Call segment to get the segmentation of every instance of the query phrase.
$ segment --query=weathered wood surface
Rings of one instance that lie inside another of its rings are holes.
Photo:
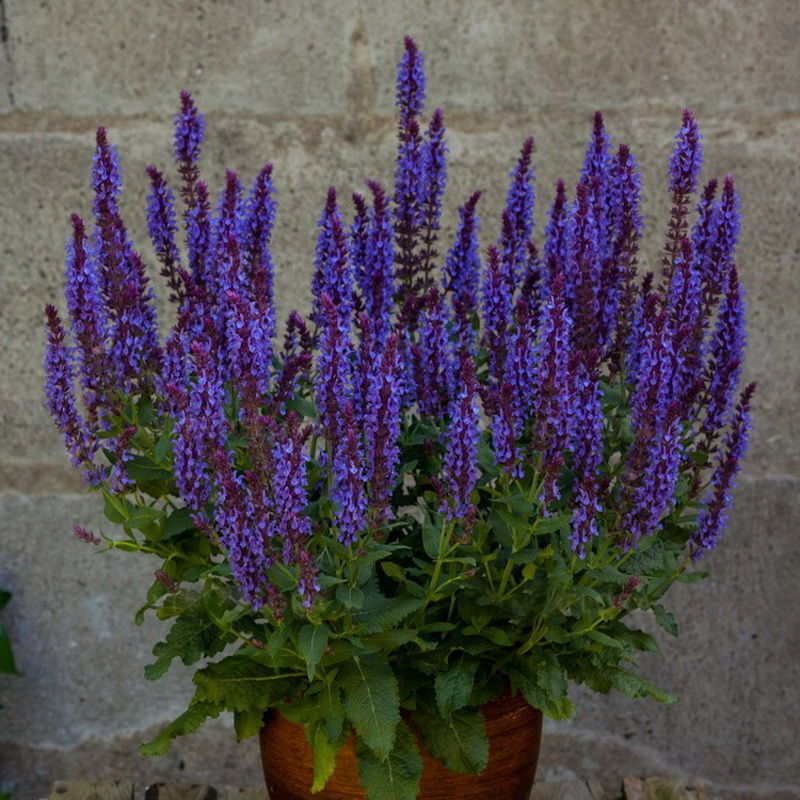
[[[567,782],[553,782],[539,783],[535,785],[530,800],[607,800],[607,796],[596,782],[571,781]]]
[[[54,784],[48,800],[139,800],[142,796],[146,800],[269,800],[266,792],[262,787],[240,788],[223,786],[217,787],[189,784],[168,784],[158,783],[135,789],[131,782],[113,782],[58,782]],[[535,784],[530,800],[611,800],[595,782],[572,781],[568,782],[544,782]]]
[[[216,787],[194,784],[172,784],[156,783],[148,786],[134,787],[133,783],[125,781],[90,782],[82,781],[60,781],[53,784],[48,800],[270,800],[263,787],[250,787],[246,788],[223,786]],[[594,781],[539,782],[535,786],[529,800],[710,800],[702,783],[696,779],[653,778],[645,779],[629,777],[622,780],[622,795],[605,793],[600,785]]]
[[[134,800],[134,786],[132,782],[126,781],[84,782],[78,781],[57,781],[53,785],[49,796],[50,800]]]
[[[697,779],[688,780],[671,778],[652,778],[644,779],[632,777],[622,779],[623,800],[708,800],[708,796],[702,783]]]

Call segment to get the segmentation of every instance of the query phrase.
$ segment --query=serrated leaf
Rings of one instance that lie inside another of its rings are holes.
[[[433,756],[438,759],[449,769],[456,772],[469,773],[481,772],[485,768],[488,761],[489,747],[483,715],[479,710],[468,710],[464,709],[442,717],[434,713],[416,711],[411,718],[422,734],[425,743]]]
[[[349,609],[361,609],[364,604],[364,593],[360,588],[347,585],[342,585],[337,587],[335,594],[336,600]]]
[[[380,592],[375,584],[365,586],[365,598],[363,608],[353,613],[352,618],[353,623],[364,626],[362,633],[366,634],[377,633],[396,626],[405,618],[419,609],[424,603],[424,599],[403,594],[399,594],[393,597],[387,597]]]
[[[574,708],[567,695],[568,684],[563,670],[560,666],[554,653],[547,651],[531,656],[515,659],[506,668],[507,673],[511,679],[513,688],[521,690],[527,701],[531,706],[540,710],[546,715],[554,719],[564,719],[572,715]]]
[[[677,702],[677,697],[666,692],[639,676],[622,669],[615,669],[609,674],[611,686],[623,694],[634,699],[646,697],[650,697],[666,704],[673,704]]]
[[[164,523],[161,536],[162,539],[168,539],[193,528],[194,528],[193,518],[195,514],[191,509],[187,507],[177,509],[171,513]]]
[[[341,700],[341,693],[338,685],[332,685],[331,679],[325,685],[323,689],[317,696],[318,707],[320,716],[324,722],[328,738],[332,742],[338,741],[342,735],[345,719],[345,710]]]
[[[588,638],[602,646],[620,650],[624,649],[623,643],[612,637],[596,629],[593,629],[586,634]]]
[[[199,700],[211,702],[231,711],[248,711],[254,709],[264,710],[297,691],[296,679],[282,675],[246,656],[232,655],[218,662],[212,663],[195,673],[193,681],[197,687],[197,696]]]
[[[248,709],[234,712],[234,727],[238,742],[258,734],[263,726],[264,709]]]
[[[313,681],[317,666],[327,645],[330,633],[329,629],[325,624],[318,625],[308,624],[301,628],[298,640],[298,648],[306,663],[308,677],[308,681]]]
[[[236,637],[232,634],[221,630],[216,622],[227,609],[218,593],[211,591],[205,591],[194,598],[179,615],[164,641],[157,643],[153,649],[157,661],[145,667],[145,677],[149,680],[160,678],[168,669],[173,659],[178,658],[186,665],[191,665],[205,656],[212,656],[219,652]],[[176,601],[181,595],[173,595]]]
[[[149,742],[140,745],[139,750],[142,755],[149,756],[157,756],[166,754],[172,740],[179,736],[186,735],[194,731],[209,718],[216,718],[222,709],[211,703],[193,701],[188,709],[159,733],[156,737]]]
[[[657,604],[652,607],[657,623],[669,634],[677,637],[679,634],[679,626],[673,614],[665,609],[663,606]]]
[[[387,758],[394,742],[396,728],[400,719],[398,685],[391,667],[385,662],[374,656],[359,657],[355,656],[352,661],[343,666],[339,678],[344,695],[344,707],[348,718],[353,724],[359,736],[375,753],[381,759]]]
[[[311,790],[312,794],[320,792],[325,786],[335,769],[336,757],[339,748],[329,741],[324,720],[318,719],[304,725],[306,737],[312,750],[314,774]]]
[[[394,746],[386,758],[379,758],[369,746],[358,737],[356,741],[356,753],[358,760],[360,781],[366,792],[366,800],[416,800],[422,768],[422,760],[413,735],[405,724],[401,722],[397,727],[397,733]]]
[[[436,675],[434,683],[436,702],[440,715],[444,716],[460,709],[467,705],[474,686],[475,675],[477,668],[477,661],[462,657],[448,668],[447,671]]]

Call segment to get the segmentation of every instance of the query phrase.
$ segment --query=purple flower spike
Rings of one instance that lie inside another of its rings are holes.
[[[397,478],[397,469],[400,452],[397,442],[400,434],[400,414],[402,391],[400,344],[397,334],[391,334],[387,340],[370,382],[366,417],[364,423],[365,444],[369,505],[369,520],[371,529],[377,529],[391,519],[391,497]]]
[[[473,352],[477,340],[472,319],[478,308],[478,289],[481,264],[478,239],[479,221],[476,209],[481,193],[476,191],[459,210],[459,223],[453,244],[447,255],[444,267],[444,287],[446,292],[450,294],[455,320],[455,324],[459,346]]]
[[[320,428],[329,444],[331,452],[335,453],[341,440],[341,410],[351,396],[352,374],[352,347],[349,337],[349,319],[345,321],[341,319],[339,310],[330,295],[323,293],[320,299],[322,319],[315,384],[317,409]]]
[[[392,220],[387,197],[384,190],[377,182],[368,181],[367,185],[373,195],[373,206],[369,215],[369,224],[366,242],[366,258],[363,290],[366,311],[373,321],[377,340],[384,341],[391,327],[391,315],[393,304],[393,278],[394,250]]]
[[[629,335],[635,298],[635,282],[638,251],[643,225],[640,209],[641,189],[641,179],[636,161],[626,144],[620,144],[612,165],[610,179],[616,210],[616,225],[611,258],[609,263],[613,271],[605,273],[602,287],[603,295],[604,321],[610,336],[613,330],[614,340],[610,355],[611,369],[616,372],[620,369],[624,347]]]
[[[548,222],[545,231],[545,240],[543,254],[543,259],[546,281],[548,286],[556,274],[567,271],[569,221],[564,180],[557,180],[555,197],[550,209]]]
[[[603,509],[597,498],[597,483],[594,477],[587,475],[577,484],[573,500],[574,504],[573,513],[571,522],[572,532],[570,541],[572,548],[581,559],[585,558],[587,546],[599,533],[595,516]]]
[[[499,246],[510,290],[513,294],[520,280],[527,256],[527,243],[533,231],[534,189],[534,175],[531,160],[534,149],[534,139],[529,137],[523,143],[518,160],[510,173],[511,182],[507,194]]]
[[[683,110],[682,125],[675,137],[676,143],[669,165],[669,185],[672,196],[671,218],[668,231],[664,257],[662,263],[665,276],[668,280],[674,266],[674,261],[680,250],[680,244],[687,234],[688,207],[691,195],[696,188],[702,162],[701,137],[697,124],[691,111],[687,108]]]
[[[449,518],[465,520],[469,524],[475,513],[470,497],[480,474],[477,464],[480,433],[479,424],[480,415],[479,390],[473,359],[469,354],[461,353],[457,380],[458,392],[451,402],[450,421],[447,434],[443,464],[443,478],[448,497],[453,501],[445,504],[441,511]]]
[[[567,280],[565,287],[566,295],[575,323],[573,331],[576,347],[588,351],[601,344],[606,332],[601,329],[602,319],[600,304],[601,276],[601,267],[596,220],[594,215],[593,198],[597,188],[597,179],[593,177],[591,185],[584,182],[579,183],[576,189],[576,206],[568,241]]]
[[[311,535],[311,522],[304,509],[308,503],[307,486],[307,469],[308,455],[305,447],[310,431],[308,427],[301,428],[296,414],[290,412],[287,425],[278,438],[274,450],[273,457],[276,469],[273,479],[272,493],[275,500],[273,532],[282,542],[282,559],[284,563],[295,564],[299,569],[298,593],[305,608],[309,607],[320,588],[317,582],[312,560],[307,550],[307,542]]]
[[[406,37],[404,54],[398,66],[397,85],[397,104],[399,111],[398,149],[395,176],[395,228],[398,266],[396,276],[400,282],[398,299],[401,305],[410,297],[427,288],[425,280],[420,280],[419,273],[422,267],[422,258],[419,249],[424,221],[425,183],[423,157],[423,142],[418,118],[424,106],[425,90],[425,79],[422,54],[410,37]]]
[[[341,319],[348,322],[352,311],[352,271],[350,263],[346,235],[338,207],[335,187],[329,187],[324,209],[318,224],[319,228],[315,261],[315,270],[312,288],[314,299],[314,313],[311,317],[319,326],[324,316],[321,300],[323,294],[327,294],[331,299]]]
[[[581,180],[594,189],[592,198],[593,216],[597,230],[597,240],[600,257],[604,260],[610,257],[613,233],[618,212],[615,195],[610,184],[610,175],[612,163],[610,138],[606,132],[602,112],[596,111],[594,117],[592,135],[588,144],[581,175]]]
[[[703,279],[708,288],[708,293],[713,299],[725,290],[732,265],[740,227],[740,199],[735,189],[733,178],[729,174],[724,181],[721,199],[714,209],[714,222],[713,243],[709,249],[708,258],[704,263]]]
[[[157,256],[162,265],[160,274],[167,279],[171,301],[180,303],[185,295],[186,277],[181,268],[179,251],[175,239],[177,231],[174,194],[161,173],[153,166],[149,166],[146,170],[151,182],[147,207],[148,231]]]
[[[220,447],[209,452],[209,461],[214,471],[217,488],[214,512],[214,523],[219,532],[220,542],[227,552],[227,557],[234,578],[241,589],[244,599],[257,611],[263,606],[269,589],[266,578],[266,571],[273,561],[273,547],[268,538],[272,532],[266,525],[268,507],[262,503],[254,503],[243,476],[235,470],[231,454]]]
[[[745,333],[745,312],[746,306],[743,289],[739,283],[736,266],[731,264],[727,290],[722,300],[716,325],[709,348],[708,360],[706,372],[707,380],[704,406],[706,410],[706,415],[702,423],[701,430],[712,440],[716,437],[718,429],[724,424],[731,407],[733,396],[740,374],[746,338]]]
[[[404,53],[398,65],[396,103],[400,112],[400,124],[401,128],[405,127],[410,119],[420,115],[424,107],[426,81],[424,69],[424,57],[414,41],[409,35],[404,38]]]
[[[263,319],[255,305],[234,291],[228,291],[227,296],[229,311],[226,321],[226,353],[231,375],[241,392],[242,402],[241,415],[248,413],[252,416],[258,416],[263,397],[267,391],[270,375],[271,345]]]
[[[715,471],[711,483],[711,494],[699,519],[696,531],[692,534],[691,549],[693,558],[697,560],[706,552],[715,547],[726,524],[727,512],[731,502],[731,492],[735,485],[734,480],[739,470],[741,460],[747,450],[750,425],[749,413],[752,397],[756,387],[756,383],[751,383],[743,391],[735,410],[729,432],[726,437],[723,451],[719,454]]]
[[[447,166],[446,155],[448,151],[445,140],[445,130],[442,110],[437,108],[434,112],[422,146],[421,165],[422,169],[421,188],[421,208],[423,220],[422,244],[424,248],[421,267],[425,274],[425,286],[431,282],[429,274],[438,253],[435,247],[440,226],[441,204],[447,180]]]
[[[603,457],[603,416],[601,404],[601,392],[599,380],[599,353],[596,349],[588,352],[582,350],[574,356],[571,364],[572,390],[571,429],[570,434],[573,463],[573,472],[579,477],[588,476],[595,477]]]
[[[364,485],[365,477],[359,432],[352,403],[347,403],[343,411],[343,441],[333,460],[334,483],[333,498],[337,506],[335,524],[338,529],[338,539],[346,545],[354,544],[366,526],[367,499]]]
[[[685,108],[682,113],[682,125],[675,137],[676,143],[669,165],[669,171],[670,189],[674,194],[689,195],[695,191],[702,163],[702,152],[700,142],[702,138],[698,126],[690,109]]]
[[[542,467],[544,474],[542,500],[547,504],[560,497],[558,479],[563,462],[563,452],[568,447],[570,424],[570,384],[568,371],[572,322],[567,310],[563,272],[554,277],[551,289],[552,294],[543,307],[536,361],[536,395],[534,409],[534,446],[542,452]]]
[[[512,302],[510,288],[503,271],[504,266],[498,251],[493,245],[488,247],[488,259],[482,287],[483,335],[484,343],[488,351],[490,376],[496,380],[501,380],[505,365],[506,335],[512,309]]]
[[[205,121],[203,116],[198,110],[189,92],[183,90],[180,94],[181,109],[176,116],[174,126],[174,157],[184,183],[183,192],[188,210],[195,207],[194,187],[199,177],[198,162],[205,131]]]
[[[46,377],[45,394],[46,406],[63,437],[65,445],[71,456],[72,463],[81,470],[85,481],[92,485],[102,480],[102,475],[92,462],[99,443],[90,436],[76,408],[73,384],[74,378],[73,355],[65,340],[65,332],[57,311],[51,304],[45,307],[47,322],[47,342],[45,350],[44,370]]]
[[[448,316],[439,288],[433,287],[426,297],[426,308],[422,316],[417,364],[419,373],[416,382],[418,388],[417,396],[420,412],[425,416],[437,417],[441,415],[447,404],[453,390],[453,366],[450,359],[450,349],[447,330]]]
[[[210,263],[211,235],[210,203],[208,189],[204,182],[198,181],[194,188],[194,194],[195,200],[193,206],[186,211],[184,217],[185,221],[188,265],[193,282],[204,289],[209,289],[211,285]]]
[[[265,336],[271,339],[276,333],[276,315],[273,296],[273,287],[274,279],[270,245],[277,204],[274,198],[275,190],[272,180],[272,164],[266,164],[257,176],[245,205],[245,211],[242,223],[242,246],[241,250],[243,271],[249,284],[252,288],[252,296]]]
[[[107,361],[105,342],[108,330],[107,313],[102,301],[97,271],[88,251],[84,222],[76,215],[72,215],[73,234],[66,247],[66,278],[65,297],[70,317],[72,337],[77,346],[80,359],[81,381],[84,392],[84,401],[88,414],[90,426],[98,422],[98,413],[108,390],[111,366]]]
[[[201,512],[210,497],[210,482],[208,478],[208,464],[211,453],[224,446],[227,436],[227,424],[224,413],[225,390],[217,368],[208,349],[198,342],[191,344],[191,353],[194,364],[194,375],[187,387],[169,387],[177,412],[174,443],[174,469],[177,485],[184,503],[195,511]]]

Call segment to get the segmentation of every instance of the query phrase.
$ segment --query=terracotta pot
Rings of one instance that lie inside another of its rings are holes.
[[[489,760],[486,769],[479,775],[455,773],[448,770],[432,757],[417,737],[424,763],[418,798],[424,800],[527,800],[533,786],[540,746],[542,719],[541,712],[529,706],[521,695],[514,697],[505,695],[483,706],[489,743]],[[280,713],[272,711],[267,714],[260,736],[260,745],[265,779],[271,800],[364,800],[365,794],[359,783],[357,766],[352,737],[346,741],[337,758],[335,771],[323,791],[315,795],[310,793],[313,777],[312,754],[301,725],[287,721]]]

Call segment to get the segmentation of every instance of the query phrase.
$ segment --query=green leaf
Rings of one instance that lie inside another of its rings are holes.
[[[304,725],[306,737],[312,750],[313,757],[314,777],[311,789],[312,794],[322,790],[335,770],[336,755],[338,751],[338,747],[330,742],[327,733],[324,720],[318,719]]]
[[[189,507],[183,507],[173,511],[165,521],[163,527],[161,537],[163,539],[169,539],[194,527],[193,519],[194,513]]]
[[[180,736],[191,733],[209,718],[216,718],[222,709],[212,703],[204,702],[197,702],[193,700],[188,710],[182,714],[165,728],[150,742],[140,745],[139,749],[141,754],[147,756],[158,756],[166,753],[172,740]]]
[[[220,629],[217,622],[228,608],[218,593],[212,590],[206,590],[195,596],[177,618],[165,640],[156,644],[152,651],[156,658],[155,662],[145,667],[145,677],[149,680],[154,680],[164,675],[174,658],[180,658],[184,664],[191,665],[205,656],[212,656],[219,652],[230,642],[234,640],[234,635]],[[180,595],[170,596],[177,601]]]
[[[317,411],[315,406],[309,399],[299,396],[295,396],[285,400],[285,406],[287,409],[296,411],[302,415],[312,420],[317,418]]]
[[[445,672],[437,674],[434,682],[436,701],[439,712],[443,717],[452,712],[457,711],[467,705],[474,686],[475,675],[477,668],[477,661],[462,657]]]
[[[18,670],[16,666],[9,638],[4,628],[0,624],[0,673],[6,674],[17,675],[21,674]]]
[[[156,461],[159,465],[163,465],[169,462],[172,455],[172,440],[169,432],[164,432],[160,437],[156,444],[154,451],[154,456]]]
[[[677,579],[679,582],[688,583],[693,583],[698,582],[707,578],[711,575],[709,571],[696,571],[694,572],[681,574]]]
[[[313,681],[317,666],[327,645],[330,632],[329,628],[323,624],[319,625],[307,624],[300,631],[298,642],[298,648],[306,663],[309,682]]]
[[[679,626],[673,614],[665,609],[662,605],[656,604],[652,608],[654,614],[657,622],[666,632],[673,636],[679,636]]]
[[[234,727],[238,742],[258,734],[263,726],[264,709],[249,709],[234,712]]]
[[[587,638],[588,638],[604,647],[608,647],[620,650],[624,649],[623,643],[616,639],[596,629],[593,629],[587,633]]]
[[[421,732],[425,743],[433,756],[438,759],[449,769],[456,772],[469,773],[481,772],[485,768],[488,761],[489,747],[483,715],[479,710],[468,710],[464,709],[442,717],[437,714],[423,711],[416,711],[411,718]]]
[[[533,535],[539,535],[561,530],[569,527],[571,519],[571,512],[567,511],[548,517],[541,517],[537,518],[533,526]]]
[[[381,758],[360,738],[356,738],[356,754],[358,758],[360,781],[366,792],[366,800],[416,800],[422,768],[422,761],[413,735],[405,724],[401,722],[397,727],[396,741],[391,751],[385,758]]]
[[[396,563],[389,561],[384,561],[380,564],[385,574],[386,574],[399,582],[404,582],[406,579],[403,569]]]
[[[170,482],[172,475],[171,471],[157,464],[149,458],[142,456],[134,455],[131,460],[126,462],[125,468],[127,473],[130,478],[138,483],[147,484],[164,484]]]
[[[374,656],[359,657],[355,656],[351,662],[343,666],[339,679],[344,695],[344,707],[348,718],[353,724],[359,736],[381,759],[386,759],[392,748],[398,723],[400,719],[398,685],[391,667],[385,662]]]
[[[345,718],[345,711],[341,701],[341,693],[338,685],[333,685],[334,677],[330,677],[329,672],[329,679],[320,693],[316,695],[320,717],[324,722],[328,738],[332,742],[338,742],[343,732]]]
[[[367,634],[380,632],[398,625],[401,621],[424,605],[424,599],[401,594],[391,597],[384,596],[378,589],[376,584],[365,586],[365,600],[362,609],[352,614],[353,623],[365,626],[362,632]]]
[[[521,690],[527,701],[532,707],[540,709],[544,714],[554,719],[564,719],[574,714],[574,707],[567,695],[568,684],[563,670],[559,665],[557,657],[550,651],[541,651],[533,655],[517,658],[506,667],[506,671],[511,679],[513,688]]]
[[[623,694],[634,699],[648,697],[667,704],[675,704],[679,698],[664,691],[637,675],[622,669],[614,669],[609,675],[611,686]]]
[[[247,656],[233,655],[218,662],[212,663],[195,673],[193,680],[197,688],[197,699],[213,703],[231,711],[249,711],[253,709],[265,710],[288,696],[296,694],[298,689],[296,679],[278,673]]]
[[[335,594],[336,600],[349,609],[359,609],[363,607],[364,603],[364,594],[362,590],[356,587],[347,585],[337,586]]]

